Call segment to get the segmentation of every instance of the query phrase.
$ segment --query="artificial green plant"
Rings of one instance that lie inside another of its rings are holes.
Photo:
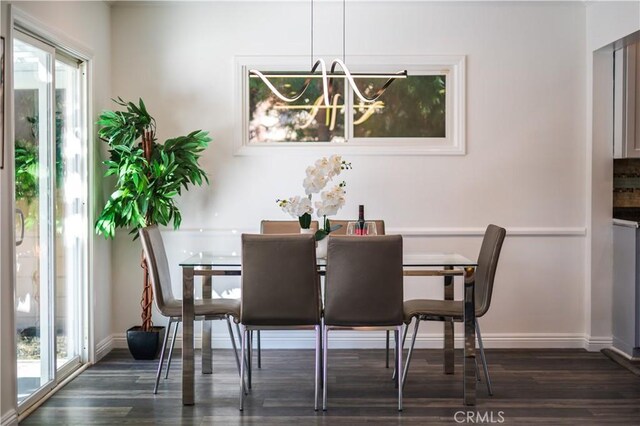
[[[105,176],[112,176],[116,178],[115,188],[95,223],[95,232],[109,238],[113,238],[117,228],[128,228],[136,240],[138,228],[152,225],[168,225],[172,223],[176,229],[180,226],[181,216],[175,197],[192,185],[201,186],[204,182],[209,183],[206,173],[199,165],[200,156],[211,140],[205,131],[197,130],[186,135],[167,140],[162,144],[155,139],[156,121],[148,112],[141,98],[137,104],[119,99],[113,101],[125,109],[120,111],[104,111],[99,118],[99,137],[108,144],[110,159],[103,163],[108,167]],[[152,293],[147,266],[143,252],[141,265],[144,271],[144,279],[141,306],[142,329],[149,332],[152,327],[151,315]]]

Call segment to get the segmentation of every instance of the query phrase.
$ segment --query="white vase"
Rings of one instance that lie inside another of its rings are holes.
[[[328,237],[326,237],[319,241],[316,241],[316,257],[319,258],[326,258],[327,255]],[[300,231],[301,234],[315,234],[315,231],[313,229],[309,229],[301,228]]]
[[[326,258],[327,256],[328,240],[328,236],[327,236],[321,240],[316,242],[316,257],[319,258]]]

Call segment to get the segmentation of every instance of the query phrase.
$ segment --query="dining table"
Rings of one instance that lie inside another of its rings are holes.
[[[465,405],[476,405],[476,369],[475,286],[475,274],[477,262],[457,253],[426,253],[420,254],[403,255],[403,275],[413,277],[443,277],[444,285],[444,300],[454,300],[454,276],[464,276],[463,293],[464,354],[463,363],[463,401]],[[238,256],[228,256],[205,252],[200,252],[190,256],[179,264],[182,269],[183,282],[182,309],[183,332],[182,353],[182,405],[193,405],[195,401],[194,315],[194,277],[202,277],[202,298],[212,298],[212,278],[218,276],[240,276],[242,272],[242,258]],[[454,374],[454,321],[444,321],[444,374]],[[212,374],[211,321],[204,321],[202,336],[202,374]],[[323,276],[327,268],[326,258],[317,258],[318,273]]]

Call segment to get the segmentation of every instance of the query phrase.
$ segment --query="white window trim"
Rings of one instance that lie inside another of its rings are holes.
[[[250,143],[248,139],[249,135],[249,96],[248,71],[252,68],[274,71],[308,71],[311,65],[309,56],[236,56],[234,69],[236,92],[234,108],[236,121],[234,140],[234,155],[271,155],[275,152],[282,153],[300,153],[318,155],[330,153],[357,155],[466,155],[465,106],[466,98],[465,55],[423,56],[364,56],[348,55],[347,64],[352,72],[374,70],[378,72],[397,71],[405,68],[410,75],[447,74],[447,90],[446,95],[447,109],[446,138],[352,138],[351,114],[346,114],[345,125],[347,142],[296,142]],[[339,55],[322,55],[327,63]],[[349,102],[352,103],[352,92],[348,90]]]

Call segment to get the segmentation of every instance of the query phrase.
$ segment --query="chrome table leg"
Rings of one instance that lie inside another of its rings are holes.
[[[195,386],[194,379],[194,288],[194,267],[183,267],[183,288],[182,311],[183,326],[182,373],[182,401],[183,405],[194,405]]]
[[[476,335],[475,312],[475,301],[474,297],[475,283],[475,267],[466,267],[464,274],[464,331],[465,335],[464,354],[464,370],[463,374],[464,386],[464,403],[467,405],[475,405],[476,401],[475,355]]]

